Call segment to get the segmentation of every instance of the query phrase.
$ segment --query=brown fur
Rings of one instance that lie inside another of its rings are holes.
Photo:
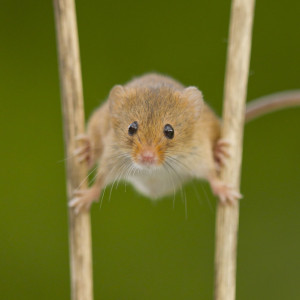
[[[199,104],[188,100],[183,94],[184,87],[176,81],[168,77],[154,74],[149,74],[133,80],[123,87],[119,86],[114,87],[110,94],[108,102],[105,102],[99,109],[95,111],[90,120],[88,126],[88,133],[94,144],[92,148],[96,160],[100,158],[101,154],[101,150],[105,142],[105,137],[109,134],[113,135],[114,144],[125,151],[131,151],[134,158],[143,146],[143,145],[154,146],[159,156],[159,161],[163,163],[165,150],[172,154],[181,153],[183,157],[188,155],[189,151],[199,150],[199,152],[211,152],[216,141],[219,137],[220,133],[220,122],[212,110],[199,98]],[[171,124],[175,130],[175,134],[174,139],[170,140],[166,139],[163,134],[163,128],[165,124]],[[129,137],[127,131],[129,126],[133,121],[137,121],[139,125],[139,134],[133,137]],[[201,112],[199,116],[196,113],[199,108]],[[214,165],[207,167],[214,168]]]
[[[108,100],[95,111],[89,120],[87,133],[91,143],[91,150],[92,164],[98,161],[100,166],[96,181],[92,189],[100,191],[104,186],[119,178],[122,178],[131,173],[127,170],[134,163],[138,164],[138,157],[146,149],[151,149],[157,158],[157,167],[161,166],[166,168],[170,165],[168,172],[176,172],[170,180],[176,189],[185,181],[192,177],[208,179],[211,183],[217,183],[217,173],[213,153],[215,145],[220,135],[220,121],[213,111],[204,103],[201,92],[195,87],[186,88],[178,82],[168,77],[155,74],[148,74],[131,81],[123,86],[118,85],[111,90]],[[155,178],[144,170],[140,177],[133,177],[128,179],[141,191],[147,190],[147,182],[149,182],[149,191],[143,193],[153,198],[162,196],[170,192],[166,182],[161,191],[156,193],[156,185],[160,185],[158,176],[167,177],[158,172]],[[164,136],[163,127],[169,123],[174,129],[174,139],[169,139]],[[132,136],[128,136],[128,127],[133,121],[138,121],[138,132]],[[167,181],[165,177],[160,179]]]

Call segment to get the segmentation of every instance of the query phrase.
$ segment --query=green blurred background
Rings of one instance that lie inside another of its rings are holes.
[[[69,283],[67,209],[66,203],[63,137],[53,8],[51,1],[20,1],[1,0],[0,13],[0,80],[1,171],[0,244],[0,299],[68,299],[70,294]],[[170,75],[188,85],[197,85],[203,92],[206,99],[220,115],[221,111],[230,7],[230,1],[77,1],[77,9],[85,99],[86,117],[105,99],[114,84],[126,82],[134,76],[153,70]],[[174,210],[171,198],[155,203],[139,195],[129,187],[125,193],[123,184],[112,191],[111,200],[106,192],[101,210],[98,203],[92,207],[92,216],[95,299],[213,299],[214,226],[216,201],[206,183],[195,182],[185,187],[187,198],[187,219],[181,195],[177,195]],[[300,198],[299,194],[300,166],[299,146],[300,109],[291,109],[264,117],[246,126],[241,190],[244,195],[241,205],[237,277],[237,299],[300,299]],[[300,2],[295,0],[282,1],[257,1],[254,25],[252,55],[249,80],[248,99],[283,90],[299,88],[300,55]]]

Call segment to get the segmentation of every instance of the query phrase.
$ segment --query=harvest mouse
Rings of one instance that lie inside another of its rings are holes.
[[[208,181],[214,194],[223,202],[229,201],[233,203],[241,197],[240,193],[229,186],[218,178],[218,169],[224,163],[229,153],[228,149],[230,145],[228,141],[220,139],[221,121],[212,110],[204,101],[201,91],[195,87],[185,87],[177,81],[169,77],[156,74],[146,74],[131,81],[123,86],[117,85],[113,87],[106,102],[94,111],[88,123],[86,135],[77,137],[84,146],[76,150],[79,161],[87,161],[89,169],[98,163],[98,170],[94,184],[89,189],[76,191],[73,198],[69,203],[77,212],[88,209],[93,202],[98,200],[102,189],[109,184],[121,180],[129,182],[142,194],[154,200],[174,193],[186,182],[193,178],[204,179]]]

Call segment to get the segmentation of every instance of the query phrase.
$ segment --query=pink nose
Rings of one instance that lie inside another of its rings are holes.
[[[143,163],[153,164],[154,163],[158,160],[157,159],[155,152],[152,150],[144,150],[140,155],[140,161]]]

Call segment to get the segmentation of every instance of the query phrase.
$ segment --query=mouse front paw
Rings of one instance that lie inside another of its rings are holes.
[[[92,188],[82,190],[78,190],[74,192],[74,194],[73,199],[70,200],[68,204],[70,208],[71,207],[75,209],[75,213],[77,214],[82,211],[87,211],[91,208],[90,207],[93,202],[97,202],[99,199],[100,194],[100,190],[92,187]]]
[[[230,156],[229,148],[231,145],[231,143],[226,139],[219,139],[216,143],[213,150],[214,159],[218,172],[227,162],[227,160]]]
[[[227,203],[235,205],[237,201],[243,197],[240,193],[240,192],[237,191],[231,186],[219,180],[215,179],[213,180],[211,180],[210,183],[212,190],[215,196],[216,196],[220,199],[221,203],[225,204]]]
[[[81,134],[77,136],[76,137],[76,141],[81,143],[82,146],[77,148],[74,150],[74,154],[77,158],[78,163],[87,162],[88,166],[88,168],[91,168],[93,163],[92,155],[92,151],[91,142],[89,136],[85,134]]]

